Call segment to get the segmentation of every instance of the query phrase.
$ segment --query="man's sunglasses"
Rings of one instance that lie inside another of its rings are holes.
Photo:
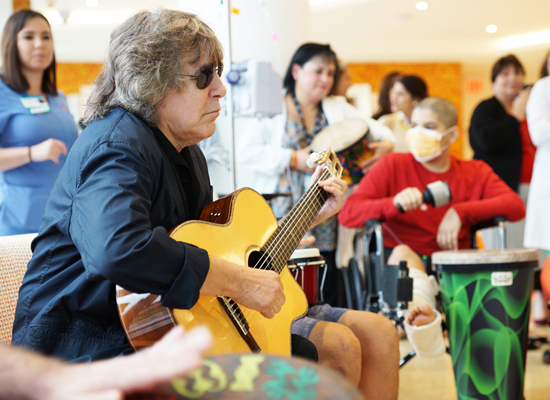
[[[202,69],[198,75],[193,75],[179,74],[177,75],[191,77],[197,79],[197,89],[205,89],[211,83],[214,76],[215,69],[219,77],[221,77],[223,70],[223,62],[220,62],[216,67],[212,64]]]

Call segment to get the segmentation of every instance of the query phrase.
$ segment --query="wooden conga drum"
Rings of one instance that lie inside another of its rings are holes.
[[[458,399],[485,399],[514,400],[523,399],[524,376],[531,294],[533,283],[534,270],[538,265],[538,255],[536,251],[524,249],[506,249],[502,250],[465,250],[436,252],[432,256],[432,263],[439,276],[443,306],[447,325]]]
[[[326,260],[320,255],[320,251],[316,248],[304,248],[302,249],[296,249],[287,263],[288,268],[306,295],[307,300],[309,304],[315,304],[323,300],[320,296],[323,288],[324,278],[326,275]],[[323,270],[321,275],[321,269]]]

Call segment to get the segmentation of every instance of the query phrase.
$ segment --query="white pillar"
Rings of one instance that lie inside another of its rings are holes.
[[[230,66],[228,61],[237,62],[249,59],[270,62],[274,70],[283,77],[291,57],[299,46],[310,39],[311,29],[309,0],[178,0],[178,9],[196,14],[213,29],[224,47],[225,57],[225,70],[229,72]],[[225,113],[217,119],[217,139],[225,151],[220,160],[219,154],[224,152],[217,147],[213,158],[206,154],[209,161],[209,170],[215,189],[222,194],[227,194],[236,189],[234,162],[234,139],[245,121],[233,120],[226,112],[232,109],[228,92],[223,106]],[[227,20],[226,9],[229,9],[230,21]],[[230,36],[226,25],[230,22]]]
[[[226,53],[231,51],[232,60],[237,62],[252,58],[261,61],[267,61],[271,62],[275,71],[283,76],[292,55],[297,47],[311,38],[311,21],[309,0],[182,0],[178,0],[178,9],[196,14],[213,29],[224,47]],[[229,9],[235,11],[230,13],[231,21],[231,50],[225,46],[227,42],[223,9],[227,1],[229,1]]]
[[[231,0],[231,7],[238,10],[239,14],[231,13],[231,33],[232,57],[234,61],[240,61],[248,59],[271,62],[274,70],[283,76],[294,51],[302,44],[310,40],[311,34],[311,22],[309,0]]]

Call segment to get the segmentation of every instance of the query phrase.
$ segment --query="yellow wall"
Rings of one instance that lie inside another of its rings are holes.
[[[13,9],[14,11],[20,9],[31,9],[30,0],[13,0]]]
[[[66,95],[70,93],[79,93],[82,85],[91,85],[100,71],[102,66],[102,63],[57,63],[57,81],[58,89],[62,90]]]
[[[351,63],[347,64],[351,79],[353,83],[370,83],[373,92],[379,92],[379,88],[382,81],[386,75],[392,72],[399,72],[405,75],[409,75],[413,74],[422,78],[427,83],[429,96],[435,96],[444,98],[452,102],[457,107],[459,118],[459,128],[463,126],[462,102],[463,92],[462,88],[463,84],[463,80],[462,65],[458,63],[409,63],[405,64],[397,63],[382,63],[378,64],[364,63]],[[464,155],[465,145],[466,145],[462,128],[460,138],[451,146],[451,153],[456,156],[462,158]],[[372,108],[376,112],[378,106],[376,105]]]

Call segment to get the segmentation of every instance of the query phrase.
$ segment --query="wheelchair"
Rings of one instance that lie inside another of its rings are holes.
[[[354,256],[350,261],[348,266],[340,269],[344,290],[344,306],[351,309],[368,311],[380,314],[390,319],[396,327],[400,326],[404,330],[404,313],[407,308],[408,302],[412,300],[412,278],[408,278],[408,270],[406,262],[401,262],[399,266],[387,265],[385,261],[382,221],[374,218],[366,222],[364,227],[357,231],[354,240]],[[504,249],[506,241],[505,217],[497,217],[472,227],[472,248],[477,248],[477,231],[498,226],[499,248]],[[415,355],[414,350],[400,360],[400,368]]]

